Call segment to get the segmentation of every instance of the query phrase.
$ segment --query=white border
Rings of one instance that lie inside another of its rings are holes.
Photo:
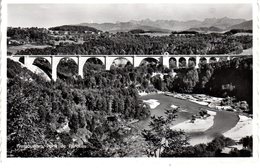
[[[259,167],[260,163],[259,148],[260,150],[259,141],[259,120],[259,107],[260,101],[259,96],[260,90],[258,85],[260,84],[258,79],[259,75],[260,60],[259,49],[260,22],[259,13],[260,7],[259,0],[220,0],[216,1],[202,0],[180,0],[182,1],[174,0],[134,0],[131,3],[202,3],[208,4],[219,3],[253,3],[253,32],[254,36],[253,45],[254,48],[253,53],[253,102],[254,124],[253,132],[254,134],[253,158],[158,158],[104,158],[42,158],[24,159],[18,158],[14,159],[6,158],[6,80],[6,44],[7,12],[7,3],[47,3],[51,4],[56,3],[130,3],[130,1],[128,0],[97,0],[93,1],[73,0],[39,0],[35,1],[31,0],[8,0],[3,0],[2,4],[1,15],[2,20],[1,27],[1,54],[1,76],[0,80],[1,86],[1,102],[0,106],[1,118],[1,129],[1,156],[3,167],[52,167],[56,166],[63,167],[75,167],[77,166],[84,167],[137,167],[192,167],[196,166],[203,167],[218,168],[223,166],[228,167],[244,168]]]

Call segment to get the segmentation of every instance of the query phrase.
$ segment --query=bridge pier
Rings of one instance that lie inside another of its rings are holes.
[[[192,58],[190,57],[182,57],[184,58],[186,62],[186,66],[184,67],[189,67],[189,58]]]
[[[83,62],[81,56],[78,56],[78,75],[82,77],[82,79],[84,75],[83,74],[84,63]]]
[[[59,59],[58,59],[53,56],[51,56],[51,60],[52,74],[52,80],[56,81],[57,77],[57,66],[59,62]]]
[[[78,56],[78,75],[82,77],[83,80],[84,76],[84,66],[86,62],[89,58],[92,58],[90,57],[86,57]]]
[[[169,68],[169,61],[170,57],[167,55],[163,55],[162,58],[162,65],[167,68]]]
[[[225,57],[227,58],[227,62],[228,61],[230,60],[230,56]]]
[[[199,68],[200,59],[197,55],[195,59],[196,59],[195,65],[195,68]]]
[[[135,56],[133,57],[134,61],[133,59],[134,65],[133,63],[134,67],[136,67],[140,66],[141,63],[144,58],[142,57]]]
[[[174,57],[176,60],[176,68],[179,68],[179,61],[180,57]]]
[[[169,68],[169,61],[170,59],[169,54],[170,53],[166,52],[161,56],[162,64],[163,66],[167,68]]]
[[[130,62],[134,67],[135,57],[136,56],[130,56],[129,58],[128,56],[128,61],[130,61]]]
[[[31,69],[32,66],[35,59],[35,58],[29,56],[29,55],[25,55],[27,56],[24,56],[24,65],[30,69]]]
[[[210,61],[210,57],[205,57],[207,65]]]
[[[107,56],[105,56],[105,68],[106,70],[110,70],[110,68],[114,60],[115,59]]]

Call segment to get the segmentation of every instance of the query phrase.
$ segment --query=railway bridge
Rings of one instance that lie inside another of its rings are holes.
[[[55,81],[57,78],[57,67],[60,61],[65,58],[69,58],[75,61],[78,66],[78,76],[79,74],[82,78],[84,77],[83,72],[83,68],[86,62],[91,58],[95,58],[100,60],[107,70],[110,70],[110,66],[114,64],[116,59],[123,59],[121,58],[128,60],[134,67],[138,67],[142,62],[144,60],[148,59],[152,59],[162,64],[163,66],[168,67],[170,66],[171,61],[175,61],[176,68],[180,68],[180,63],[184,61],[187,67],[189,66],[189,62],[192,61],[195,68],[198,68],[200,63],[203,61],[207,63],[209,63],[213,61],[217,61],[229,60],[238,57],[249,56],[253,56],[251,55],[234,55],[236,54],[230,55],[194,55],[169,55],[167,52],[161,55],[14,55],[10,56],[13,60],[18,61],[22,57],[24,57],[24,62],[25,66],[29,68],[33,65],[35,60],[38,58],[43,58],[47,60],[50,64],[52,69],[52,79]]]

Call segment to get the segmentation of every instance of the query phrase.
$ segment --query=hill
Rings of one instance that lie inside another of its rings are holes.
[[[229,28],[230,29],[241,29],[248,30],[252,30],[252,26],[253,26],[252,20],[248,21],[246,21],[239,24],[234,25]]]
[[[63,25],[61,26],[53,27],[49,28],[49,30],[58,31],[75,31],[83,33],[86,31],[91,32],[96,32],[94,33],[100,32],[101,32],[101,31],[95,28],[87,26],[75,25]]]
[[[252,36],[252,30],[248,29],[232,29],[226,32],[225,33],[225,34],[230,35],[238,35],[241,34],[239,35],[245,34],[246,35],[251,34]]]
[[[209,27],[205,27],[191,28],[187,30],[190,31],[195,31],[204,33],[213,32],[222,32],[223,30],[223,29],[213,26]]]
[[[147,27],[143,26],[142,28],[144,29],[138,28],[140,29],[133,29],[127,32],[129,32],[135,34],[150,33],[170,33],[170,31],[165,29],[153,28],[148,29],[150,28],[147,29]]]

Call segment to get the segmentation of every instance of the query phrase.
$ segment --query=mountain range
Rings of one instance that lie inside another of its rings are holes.
[[[131,20],[127,22],[105,23],[81,23],[78,25],[84,26],[88,26],[93,27],[99,30],[111,32],[113,33],[118,32],[126,32],[135,29],[141,29],[145,31],[167,32],[176,31],[190,30],[209,31],[216,31],[216,32],[239,28],[240,29],[251,29],[252,31],[252,20],[238,19],[236,19],[225,17],[221,18],[207,18],[202,21],[196,20],[181,21],[175,20],[156,20],[154,21],[149,19],[141,20]]]

